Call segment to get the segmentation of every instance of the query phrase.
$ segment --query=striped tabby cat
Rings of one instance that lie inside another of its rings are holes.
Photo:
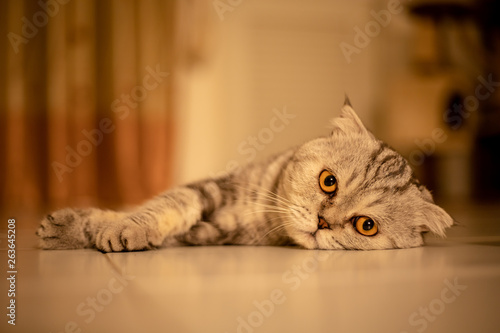
[[[162,246],[235,244],[248,245],[296,245],[308,249],[357,249],[362,250],[416,247],[423,244],[422,233],[429,231],[441,236],[445,236],[445,229],[453,224],[452,218],[442,209],[434,204],[430,192],[417,181],[408,163],[403,157],[376,138],[366,129],[347,100],[340,117],[333,120],[333,132],[328,136],[318,138],[274,156],[262,162],[248,165],[224,177],[204,180],[168,190],[131,212],[118,212],[96,209],[63,209],[46,216],[37,232],[43,249],[62,249],[95,248],[104,252],[144,250]]]

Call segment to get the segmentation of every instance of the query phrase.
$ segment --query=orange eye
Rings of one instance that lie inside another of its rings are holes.
[[[357,217],[353,218],[353,224],[355,229],[361,234],[365,236],[371,236],[375,235],[378,231],[378,228],[377,223],[370,218],[365,216],[360,216],[362,217]]]
[[[325,193],[330,194],[335,192],[337,188],[337,181],[334,175],[328,171],[327,170],[323,170],[320,175],[319,179],[319,183],[321,188]]]

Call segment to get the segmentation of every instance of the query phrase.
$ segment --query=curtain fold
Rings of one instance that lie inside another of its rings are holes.
[[[8,0],[0,4],[0,30],[6,38],[0,53],[0,127],[2,139],[0,146],[0,165],[2,188],[2,214],[11,216],[28,212],[39,214],[65,206],[82,207],[92,205],[114,208],[137,204],[167,188],[172,182],[173,148],[175,144],[175,107],[174,92],[179,90],[175,73],[180,72],[177,62],[184,54],[179,39],[178,1],[157,0],[54,0],[48,1]],[[35,226],[38,221],[33,220],[29,225]]]

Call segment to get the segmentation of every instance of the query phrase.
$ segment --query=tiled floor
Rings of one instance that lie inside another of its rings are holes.
[[[173,248],[146,252],[105,254],[89,250],[65,251],[40,251],[35,248],[36,240],[31,230],[18,230],[16,293],[16,327],[7,324],[8,286],[4,278],[1,286],[4,312],[0,330],[6,332],[264,332],[500,332],[500,207],[457,207],[448,209],[463,224],[450,232],[448,240],[429,239],[426,247],[404,250],[374,251],[310,251],[291,248],[256,247],[197,247]],[[1,243],[1,266],[7,276],[7,256],[5,234]]]

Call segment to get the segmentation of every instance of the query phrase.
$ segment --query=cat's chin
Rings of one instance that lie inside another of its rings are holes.
[[[294,243],[306,249],[319,249],[318,244],[316,238],[312,233],[302,230],[292,229],[293,230],[289,229],[287,231],[288,236],[292,239]]]
[[[296,239],[300,245],[307,249],[319,249],[319,244],[318,244],[315,236],[310,233],[303,232],[297,239]]]

